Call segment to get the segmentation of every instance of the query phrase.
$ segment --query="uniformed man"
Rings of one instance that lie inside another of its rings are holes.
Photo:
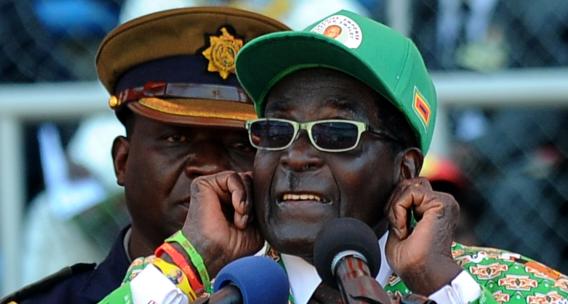
[[[252,103],[238,85],[235,75],[235,57],[240,48],[253,38],[267,33],[289,29],[278,21],[250,12],[231,8],[197,7],[165,11],[144,16],[121,25],[108,34],[100,46],[96,59],[96,66],[100,80],[111,96],[109,104],[125,127],[127,136],[119,136],[114,140],[112,151],[117,183],[124,187],[126,202],[132,221],[120,234],[106,259],[101,264],[78,264],[65,269],[61,272],[5,298],[2,302],[15,301],[19,303],[96,303],[120,285],[133,258],[150,255],[164,239],[183,226],[190,202],[190,183],[197,177],[226,170],[244,171],[251,169],[255,151],[248,142],[244,121],[256,117]],[[69,244],[69,250],[73,250],[73,244]]]

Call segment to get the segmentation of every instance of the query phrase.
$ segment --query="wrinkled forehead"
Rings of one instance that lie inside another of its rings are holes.
[[[312,68],[295,71],[283,78],[272,87],[267,96],[264,115],[269,116],[291,112],[306,112],[332,115],[328,112],[334,112],[340,115],[350,114],[351,118],[375,116],[378,109],[376,101],[379,96],[376,92],[360,81],[342,72],[331,69],[321,68]]]

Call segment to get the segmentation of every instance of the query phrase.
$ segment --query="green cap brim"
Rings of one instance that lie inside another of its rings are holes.
[[[256,39],[250,44],[245,46],[238,54],[236,62],[237,74],[239,81],[253,100],[258,117],[264,116],[265,97],[274,85],[288,75],[298,70],[309,68],[320,67],[335,69],[352,76],[362,81],[390,100],[394,98],[391,92],[364,61],[360,59],[341,43],[317,33],[307,32],[280,32],[263,36]]]

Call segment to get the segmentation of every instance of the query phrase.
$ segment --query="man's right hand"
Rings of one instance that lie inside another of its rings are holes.
[[[250,172],[244,173],[237,173],[233,171],[227,171],[216,174],[198,177],[191,184],[191,200],[188,213],[182,231],[203,258],[210,277],[215,277],[219,270],[224,266],[237,258],[256,253],[262,248],[264,241],[259,231],[252,222],[253,213],[252,206],[252,176]],[[228,218],[231,214],[233,218]]]

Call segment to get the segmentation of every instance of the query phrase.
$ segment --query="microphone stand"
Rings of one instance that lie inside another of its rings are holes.
[[[397,297],[391,298],[383,289],[374,278],[370,277],[370,272],[367,265],[360,258],[353,257],[346,258],[344,262],[338,264],[335,271],[338,278],[338,286],[344,303],[349,304],[363,304],[367,303],[378,304],[436,304],[436,302],[419,295],[411,295],[403,298]]]
[[[390,304],[391,300],[387,293],[383,290],[373,277],[371,277],[369,269],[365,262],[358,258],[353,256],[349,257],[346,257],[343,262],[337,264],[335,271],[337,278],[339,289],[343,299],[346,304],[361,304],[365,303],[382,304]]]

